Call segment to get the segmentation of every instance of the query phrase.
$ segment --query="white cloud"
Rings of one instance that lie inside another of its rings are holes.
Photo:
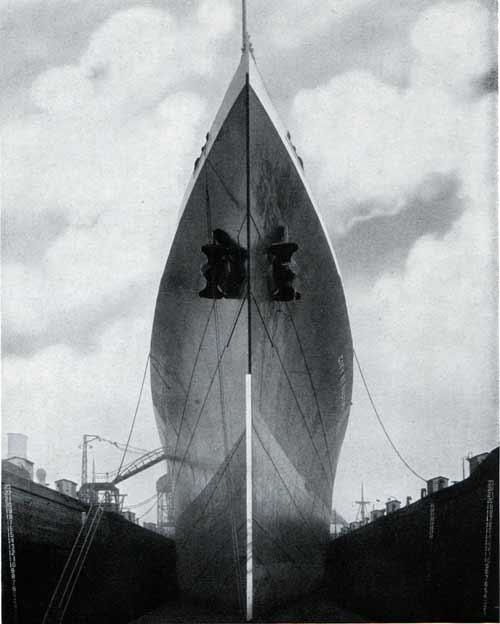
[[[29,266],[7,262],[4,267],[4,332],[50,334],[58,324],[78,323],[82,313],[94,317],[120,302],[129,290],[140,288],[157,280],[165,259],[179,202],[203,133],[200,124],[206,113],[206,102],[197,94],[179,89],[179,67],[188,75],[206,70],[191,60],[184,63],[185,43],[179,47],[183,31],[165,11],[136,8],[116,13],[95,32],[86,51],[77,65],[53,68],[38,76],[32,87],[32,99],[42,110],[5,126],[3,147],[5,160],[4,218],[22,232],[52,213],[61,213],[67,225],[65,232],[53,241],[43,256]],[[231,29],[230,11],[224,22],[196,40],[203,49],[218,32]],[[195,17],[195,25],[201,29],[202,20]]]
[[[212,38],[216,38],[227,34],[231,32],[236,20],[234,7],[234,3],[231,3],[227,0],[203,0],[199,5],[196,14],[200,24],[204,31],[209,33]]]
[[[477,2],[438,4],[423,12],[413,29],[412,38],[417,53],[409,87],[404,90],[385,84],[368,73],[356,71],[336,76],[328,83],[314,89],[301,91],[295,98],[292,113],[297,144],[316,173],[319,192],[337,214],[336,227],[346,226],[353,217],[353,206],[372,200],[374,208],[390,213],[396,212],[404,205],[407,195],[432,173],[456,174],[465,180],[474,175],[475,165],[470,166],[470,155],[491,149],[482,131],[477,137],[477,127],[491,122],[485,111],[484,100],[463,93],[464,88],[478,87],[475,81],[488,71],[493,61],[488,25],[489,12]],[[448,26],[452,31],[451,40],[436,37],[436,29]],[[467,36],[461,38],[459,25]]]
[[[149,308],[133,318],[120,320],[108,327],[93,350],[85,355],[65,345],[55,345],[38,352],[29,359],[13,357],[6,358],[3,367],[3,431],[23,431],[29,435],[29,458],[35,462],[35,468],[45,467],[50,482],[60,478],[70,478],[80,483],[81,448],[83,434],[97,434],[105,438],[122,443],[126,441],[139,394],[147,354],[154,303],[150,302]],[[157,448],[159,444],[154,428],[148,377],[147,377],[131,442],[132,446],[147,449]],[[105,443],[95,443],[89,453],[89,474],[92,468],[92,458],[95,457],[97,472],[105,472],[117,469],[122,454]],[[136,502],[151,493],[155,480],[164,470],[164,465],[159,465],[156,470],[150,471],[124,484],[122,490],[130,494],[130,502]],[[134,459],[136,455],[128,454],[127,461]]]
[[[32,89],[32,96],[34,103],[42,109],[60,112],[83,108],[87,105],[94,94],[92,83],[86,79],[78,66],[73,66],[69,65],[64,67],[59,67],[51,69],[43,73],[35,82]]]
[[[265,13],[266,17],[263,21],[267,36],[279,49],[290,50],[297,47],[326,32],[333,22],[340,20],[348,16],[361,7],[368,4],[374,0],[351,0],[347,2],[339,0],[314,0],[306,3],[301,0],[285,0],[279,3],[259,2],[256,7],[252,2],[252,15]]]
[[[191,167],[190,157],[196,150],[200,120],[205,111],[203,101],[195,94],[179,92],[168,97],[149,115],[120,124],[75,120],[71,118],[36,116],[23,124],[24,132],[18,133],[18,123],[6,131],[6,172],[10,182],[6,190],[6,212],[22,210],[27,226],[36,213],[58,209],[69,222],[66,231],[53,242],[42,259],[30,266],[11,264],[4,265],[4,329],[19,332],[44,331],[63,319],[79,318],[84,310],[101,309],[120,299],[126,291],[157,279],[165,258],[166,248],[184,185]],[[33,153],[40,155],[38,162],[33,162]]]
[[[495,58],[494,44],[495,26],[491,15],[485,7],[475,0],[466,0],[460,3],[450,2],[442,2],[428,8],[422,15],[412,31],[411,41],[420,56],[412,77],[413,84],[427,85],[433,88],[445,86],[454,90],[467,88],[472,81],[494,62]]]
[[[191,19],[182,22],[175,19],[165,10],[138,6],[117,12],[98,27],[92,34],[87,48],[77,65],[52,68],[39,76],[33,86],[33,96],[36,104],[44,110],[56,112],[65,111],[69,113],[73,110],[76,115],[83,106],[87,111],[89,104],[93,106],[93,116],[117,115],[124,111],[129,114],[151,105],[164,97],[166,92],[192,76],[205,76],[214,70],[218,40],[231,32],[234,22],[234,12],[227,1],[219,2],[216,8],[212,7],[213,1],[205,0]],[[213,18],[209,21],[212,10]]]

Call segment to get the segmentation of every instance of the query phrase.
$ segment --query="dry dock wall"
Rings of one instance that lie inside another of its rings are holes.
[[[333,541],[329,547],[327,585],[339,604],[375,621],[498,622],[499,583],[498,570],[498,447],[488,457],[468,479],[434,494]]]
[[[175,594],[175,548],[172,541],[132,523],[114,513],[104,513],[69,606],[65,621],[73,623],[90,622],[97,624],[129,621],[165,602]],[[8,526],[5,502],[5,485],[10,484],[15,560],[15,586],[18,609],[18,624],[40,623],[82,522],[82,514],[88,507],[74,499],[14,475],[3,470],[2,543],[2,623],[15,622],[13,603],[11,566],[9,560]]]

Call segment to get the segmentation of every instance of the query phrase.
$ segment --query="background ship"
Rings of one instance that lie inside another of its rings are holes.
[[[244,26],[242,58],[197,161],[183,204],[179,223],[159,290],[151,343],[151,378],[154,409],[161,438],[169,456],[175,504],[179,588],[192,598],[222,602],[227,608],[245,613],[247,619],[312,588],[322,576],[328,539],[333,481],[348,418],[352,387],[352,342],[343,288],[332,247],[305,180],[302,162],[271,103],[257,71]]]

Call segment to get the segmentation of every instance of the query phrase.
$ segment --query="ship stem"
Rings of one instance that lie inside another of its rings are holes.
[[[253,536],[253,503],[252,498],[253,494],[252,483],[252,413],[251,388],[252,382],[251,375],[246,374],[246,379],[246,509],[247,541],[246,564],[246,620],[250,622],[253,618],[253,548],[252,544]]]
[[[252,500],[253,496],[252,471],[252,403],[251,399],[252,381],[252,329],[251,306],[251,230],[250,225],[251,215],[250,206],[251,202],[250,155],[250,95],[249,70],[247,65],[246,82],[246,189],[247,233],[247,294],[248,342],[248,361],[247,366],[245,404],[246,412],[245,416],[246,444],[246,523],[247,527],[246,538],[246,618],[248,622],[253,619],[253,518]],[[246,9],[245,4],[243,0],[243,14],[244,44],[246,47]]]

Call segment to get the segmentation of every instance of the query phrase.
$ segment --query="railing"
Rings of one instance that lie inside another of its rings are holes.
[[[112,482],[115,485],[148,468],[168,458],[163,447],[161,447],[150,452],[140,457],[129,464],[118,474]]]

